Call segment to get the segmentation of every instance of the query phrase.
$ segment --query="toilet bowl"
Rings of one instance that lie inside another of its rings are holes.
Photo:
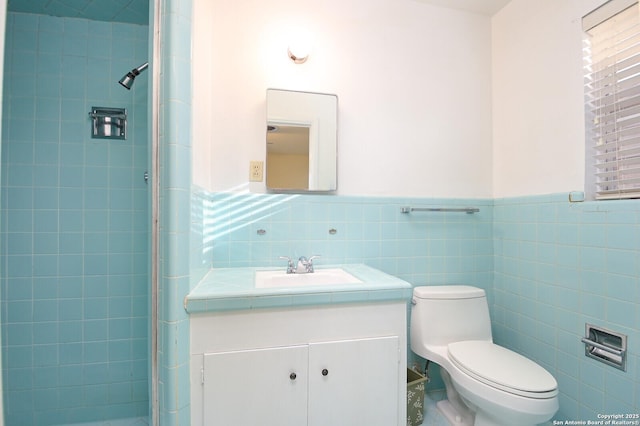
[[[521,355],[493,343],[487,302],[484,290],[469,286],[432,286],[415,288],[411,318],[411,350],[417,354],[440,365],[448,397],[437,404],[438,408],[452,425],[468,426],[535,425],[548,421],[558,410],[558,393],[556,379],[541,366]]]

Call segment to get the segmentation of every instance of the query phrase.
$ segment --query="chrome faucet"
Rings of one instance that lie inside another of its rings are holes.
[[[314,273],[313,259],[320,257],[321,256],[315,255],[311,256],[308,260],[305,256],[301,256],[298,260],[297,269],[296,268],[296,273]]]
[[[299,274],[312,273],[314,272],[313,259],[320,257],[321,256],[315,255],[307,259],[305,256],[302,256],[298,259],[297,266],[294,263],[292,259],[286,256],[280,256],[280,259],[288,260],[287,270],[287,274],[291,274],[294,273]]]
[[[286,256],[281,256],[278,258],[283,259],[288,261],[287,270],[287,274],[297,273],[296,272],[296,268],[291,258]]]

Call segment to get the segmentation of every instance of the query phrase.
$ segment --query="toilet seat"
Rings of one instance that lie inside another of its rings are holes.
[[[529,359],[505,348],[497,345],[490,341],[462,341],[449,344],[448,349],[449,358],[455,366],[470,376],[483,383],[493,387],[513,394],[536,399],[552,398],[557,395],[557,383],[553,376],[542,367]]]

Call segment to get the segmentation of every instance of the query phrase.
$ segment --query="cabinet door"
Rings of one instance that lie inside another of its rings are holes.
[[[309,426],[351,426],[355,425],[382,426],[398,425],[399,360],[399,339],[395,336],[389,337],[310,344],[309,349]]]
[[[206,426],[267,425],[290,426],[306,425],[307,420],[308,346],[303,346],[287,347],[205,354],[204,359],[203,419]]]

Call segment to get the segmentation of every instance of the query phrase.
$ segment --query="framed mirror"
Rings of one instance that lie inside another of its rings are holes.
[[[309,192],[316,191],[324,192],[337,190],[337,95],[274,89],[267,89],[266,159],[266,188],[273,191]]]

